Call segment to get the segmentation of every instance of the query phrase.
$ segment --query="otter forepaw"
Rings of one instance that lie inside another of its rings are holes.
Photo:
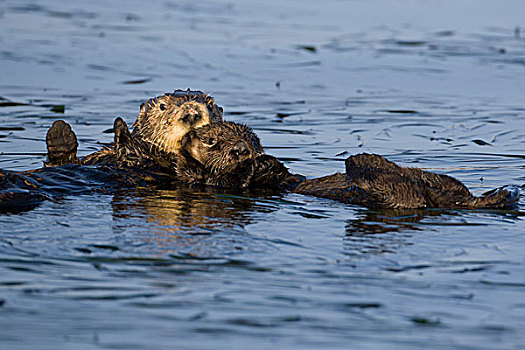
[[[127,125],[125,121],[120,117],[117,117],[114,122],[113,131],[114,129],[114,143],[117,145],[123,144],[131,139],[131,135]]]

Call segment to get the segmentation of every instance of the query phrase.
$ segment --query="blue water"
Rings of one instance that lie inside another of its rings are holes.
[[[0,349],[266,349],[270,348],[335,349],[525,349],[525,199],[511,211],[475,210],[378,211],[290,193],[271,196],[181,190],[165,191],[140,188],[122,193],[68,196],[43,203],[32,211],[0,216]],[[244,2],[238,1],[49,1],[3,0],[0,4],[0,103],[20,103],[0,108],[0,169],[23,170],[40,167],[45,157],[45,133],[55,119],[68,120],[79,137],[81,155],[87,155],[113,139],[109,130],[116,115],[132,123],[143,100],[175,89],[188,87],[211,93],[225,112],[225,119],[247,123],[255,129],[268,153],[277,156],[294,172],[313,177],[343,171],[346,156],[361,152],[376,152],[400,164],[449,174],[463,181],[475,194],[506,184],[525,185],[525,3],[518,1],[287,1]],[[56,105],[65,105],[65,114],[50,111]]]

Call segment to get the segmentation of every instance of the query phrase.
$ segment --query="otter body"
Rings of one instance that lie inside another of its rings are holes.
[[[376,154],[360,154],[350,157],[345,161],[346,169],[346,174],[339,173],[319,178],[305,181],[294,188],[292,192],[327,198],[351,204],[356,204],[371,208],[413,209],[430,208],[503,208],[515,204],[519,198],[519,191],[516,187],[510,186],[503,187],[492,190],[478,197],[472,195],[465,185],[458,180],[446,175],[433,173],[416,168],[401,167]]]
[[[122,119],[117,118],[114,127],[115,132],[114,155],[119,164],[131,168],[162,172],[179,182],[220,187],[239,188],[275,188],[289,190],[298,194],[311,195],[372,208],[482,208],[502,208],[517,202],[520,192],[514,187],[498,188],[479,197],[474,197],[461,182],[449,176],[429,172],[416,168],[401,167],[379,155],[371,154],[361,154],[349,157],[346,161],[346,174],[339,173],[319,178],[306,180],[300,175],[291,174],[285,166],[274,157],[265,154],[258,137],[248,126],[231,122],[214,123],[190,130],[181,138],[179,152],[174,156],[140,138],[133,137]],[[65,132],[56,132],[67,140],[77,139]],[[61,148],[61,154],[66,154],[68,160],[73,157]],[[71,128],[63,128],[72,133]],[[77,144],[71,140],[70,145]]]

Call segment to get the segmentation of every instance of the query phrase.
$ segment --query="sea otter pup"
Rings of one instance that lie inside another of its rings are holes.
[[[265,154],[258,137],[248,125],[231,122],[223,122],[221,123],[211,124],[190,131],[181,139],[181,155],[177,165],[177,176],[185,182],[204,184],[219,187],[242,188],[276,188],[285,189],[304,180],[303,176],[290,174],[287,168],[273,156]]]
[[[220,187],[245,188],[251,184],[256,168],[256,159],[265,153],[256,134],[246,125],[230,122],[224,122],[216,124],[211,124],[190,131],[181,139],[181,156],[178,161],[177,168],[177,174],[184,181],[190,183],[196,183]]]
[[[461,182],[449,176],[429,172],[416,168],[401,167],[379,155],[371,154],[361,154],[349,157],[346,161],[346,174],[338,173],[325,177],[303,181],[304,177],[289,173],[287,168],[274,157],[264,154],[257,137],[249,127],[233,123],[212,124],[193,130],[185,135],[181,141],[184,157],[177,172],[182,179],[216,186],[237,187],[252,187],[270,186],[288,189],[296,193],[327,198],[373,208],[502,208],[516,203],[519,197],[519,190],[515,187],[509,186],[496,189],[488,192],[479,197],[474,197]],[[236,148],[242,149],[245,153],[245,157],[239,157]]]
[[[193,91],[189,90],[176,90],[172,93],[168,93],[151,99],[141,105],[139,115],[133,125],[131,137],[139,143],[143,143],[156,152],[175,154],[180,150],[180,140],[184,134],[190,130],[207,124],[221,122],[223,109],[216,105],[213,98],[200,91]],[[76,137],[71,131],[70,126],[62,121],[57,121],[52,126],[47,135],[46,140],[48,151],[48,159],[44,166],[56,166],[61,164],[78,163],[89,165],[105,163],[114,163],[119,161],[113,145],[104,148],[79,160],[76,156],[78,144]]]

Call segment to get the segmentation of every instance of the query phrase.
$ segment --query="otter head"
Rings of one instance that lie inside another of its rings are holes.
[[[248,186],[255,170],[257,158],[264,153],[258,137],[248,126],[231,122],[225,122],[206,125],[190,131],[184,135],[181,141],[181,156],[178,160],[177,170],[179,177],[189,182],[197,182],[220,187],[238,187],[243,188]]]
[[[151,99],[141,105],[140,111],[137,119],[133,125],[133,130],[132,135],[166,152],[171,153],[177,152],[180,148],[180,140],[189,130],[203,126],[212,123],[222,122],[222,108],[216,105],[213,98],[199,91],[190,91],[189,89],[185,91],[181,90],[176,90],[172,93],[168,93]]]

